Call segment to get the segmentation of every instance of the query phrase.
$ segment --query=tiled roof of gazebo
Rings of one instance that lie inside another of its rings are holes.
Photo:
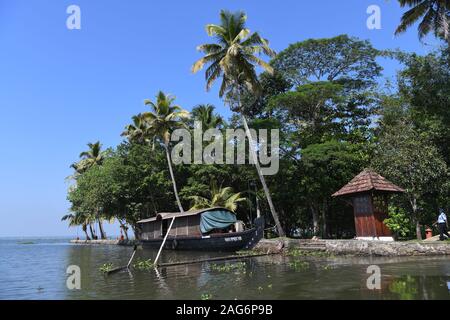
[[[405,190],[397,186],[386,179],[372,170],[366,169],[351,180],[348,184],[343,187],[338,191],[332,195],[334,197],[347,195],[370,191],[372,190],[388,192],[399,193],[405,192]]]

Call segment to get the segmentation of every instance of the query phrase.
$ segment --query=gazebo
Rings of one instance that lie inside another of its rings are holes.
[[[353,207],[355,222],[355,227],[357,239],[364,240],[376,240],[393,241],[392,233],[383,222],[388,216],[388,199],[390,194],[401,193],[405,192],[403,189],[397,186],[372,170],[366,169],[355,177],[346,185],[331,196],[336,197],[342,197],[348,199]]]

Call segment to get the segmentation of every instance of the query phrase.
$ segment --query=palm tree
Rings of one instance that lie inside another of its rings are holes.
[[[207,198],[199,196],[194,196],[188,197],[193,201],[193,205],[190,210],[204,209],[207,208],[220,207],[225,208],[233,212],[237,211],[237,206],[239,202],[242,202],[247,200],[246,198],[241,196],[241,193],[234,193],[232,188],[228,187],[222,188],[223,187],[218,188],[216,183],[214,181],[211,185],[210,198]]]
[[[88,143],[89,150],[82,152],[79,157],[81,160],[77,163],[71,165],[71,167],[75,169],[76,173],[81,174],[88,170],[90,168],[95,165],[101,165],[104,159],[104,154],[101,150],[102,144],[98,141],[95,143]]]
[[[88,170],[95,165],[102,165],[105,155],[105,153],[101,150],[102,146],[101,143],[98,141],[94,143],[88,143],[87,145],[89,149],[80,153],[79,157],[81,160],[77,163],[72,164],[71,167],[75,170],[75,174],[70,178],[74,178],[76,181],[76,177],[84,173]],[[102,218],[100,213],[96,213],[96,217],[99,227],[101,239],[106,239],[106,234],[103,228],[102,222]],[[92,224],[89,224],[92,236],[94,237],[94,233],[92,228]]]
[[[173,171],[170,149],[170,135],[172,131],[178,128],[182,128],[185,126],[185,122],[189,117],[189,112],[177,105],[173,105],[175,98],[160,91],[159,91],[156,97],[156,104],[147,98],[144,103],[152,108],[152,111],[143,113],[143,116],[147,123],[148,128],[147,132],[153,140],[157,139],[161,141],[166,153],[166,156],[177,204],[180,212],[182,215],[184,212],[178,193],[176,182]],[[172,219],[154,262],[155,266],[156,265],[171,229],[175,220],[175,215]]]
[[[231,13],[222,9],[220,16],[220,25],[210,24],[206,26],[207,34],[215,39],[217,43],[201,44],[197,49],[206,55],[199,60],[191,67],[194,73],[200,71],[207,63],[209,67],[205,70],[206,86],[208,91],[219,77],[223,78],[219,93],[220,97],[227,96],[227,101],[232,108],[232,104],[236,105],[235,110],[240,112],[250,146],[250,151],[253,159],[278,231],[279,236],[285,236],[284,232],[279,221],[278,215],[273,204],[271,196],[260,167],[247,121],[242,109],[241,98],[246,89],[255,96],[260,94],[260,87],[255,67],[259,66],[269,73],[273,73],[272,67],[256,55],[264,54],[270,57],[275,56],[275,52],[270,48],[267,40],[263,38],[256,32],[252,33],[246,27],[247,16],[242,12]]]
[[[402,17],[400,25],[396,29],[395,34],[397,35],[406,31],[411,26],[418,21],[422,19],[418,27],[418,33],[420,40],[431,31],[433,31],[435,35],[443,38],[448,41],[450,41],[449,27],[450,9],[450,0],[399,0],[400,6],[403,7],[408,6],[412,8],[405,12]]]
[[[203,129],[212,129],[220,127],[224,123],[223,118],[219,115],[214,113],[215,108],[213,105],[209,104],[200,104],[193,108],[191,113],[194,119],[201,122],[202,124]]]
[[[69,222],[69,227],[72,227],[81,225],[86,237],[86,241],[91,239],[88,234],[87,232],[87,228],[88,222],[85,215],[77,213],[75,214],[70,214],[64,215],[60,221],[64,221],[68,220]]]
[[[184,121],[189,118],[189,112],[176,105],[173,105],[175,98],[160,91],[159,92],[155,103],[147,99],[143,102],[152,108],[152,111],[143,113],[143,117],[147,123],[147,132],[150,136],[160,140],[165,150],[170,174],[172,181],[174,192],[179,209],[182,214],[184,212],[178,193],[176,182],[173,171],[170,149],[170,135],[173,130],[184,127]]]
[[[142,143],[147,142],[147,132],[148,128],[147,123],[143,115],[142,114],[138,114],[138,115],[132,117],[133,123],[133,124],[128,125],[125,129],[125,130],[121,135],[127,137],[129,141],[130,141],[142,144]]]

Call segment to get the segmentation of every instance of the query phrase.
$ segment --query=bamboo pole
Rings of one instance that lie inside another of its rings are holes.
[[[211,258],[194,260],[177,262],[168,263],[164,263],[157,266],[159,267],[165,267],[182,265],[195,264],[204,262],[221,261],[235,260],[244,259],[255,257],[268,256],[268,255],[281,254],[281,250],[280,252],[271,252],[258,254],[240,255],[236,255],[220,257]]]
[[[174,222],[175,218],[175,216],[174,216],[171,221],[170,225],[168,229],[161,245],[158,252],[154,262],[154,265],[157,266],[157,263],[164,246],[170,231]]]

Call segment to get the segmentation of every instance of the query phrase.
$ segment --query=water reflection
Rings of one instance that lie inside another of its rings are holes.
[[[117,266],[126,265],[133,249],[129,247],[111,246],[86,246],[61,244],[33,245],[20,245],[16,243],[5,246],[0,242],[0,299],[199,299],[203,294],[217,299],[450,299],[447,283],[450,279],[450,258],[422,258],[418,257],[389,259],[378,257],[359,258],[355,257],[287,257],[280,255],[252,258],[243,261],[246,263],[232,267],[233,261],[174,266],[154,270],[142,271],[136,270],[120,272],[110,276],[103,275],[99,270],[102,265],[109,262]],[[199,259],[222,255],[221,253],[201,253],[165,252],[163,262]],[[81,290],[68,290],[66,286],[66,268],[70,265],[78,265],[81,269]],[[368,265],[378,265],[381,270],[381,290],[368,290],[366,283],[368,277],[367,270]],[[156,251],[138,250],[136,260],[154,259]]]

